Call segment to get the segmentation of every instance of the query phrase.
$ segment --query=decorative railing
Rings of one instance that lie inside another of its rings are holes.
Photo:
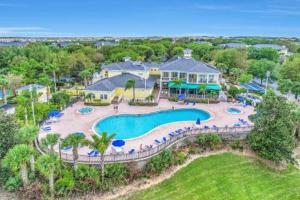
[[[253,126],[242,126],[240,127],[221,127],[213,129],[196,128],[187,131],[183,131],[179,134],[177,136],[171,137],[165,142],[161,144],[155,146],[151,148],[136,152],[131,154],[127,153],[116,154],[106,155],[104,157],[105,163],[124,163],[134,161],[146,160],[160,153],[165,149],[169,148],[173,145],[182,140],[189,137],[194,137],[201,134],[215,133],[226,139],[231,138],[237,138],[241,137],[244,138],[252,130]],[[78,162],[84,164],[100,164],[100,156],[93,157],[86,155],[79,155]],[[60,152],[60,158],[66,162],[73,163],[73,155],[70,153]],[[36,144],[37,148],[41,153],[45,153],[47,150],[41,148],[37,139]]]

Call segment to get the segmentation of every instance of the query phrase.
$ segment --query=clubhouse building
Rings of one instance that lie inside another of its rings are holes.
[[[121,62],[104,65],[103,64],[99,79],[92,84],[86,87],[85,92],[85,96],[89,93],[94,94],[95,99],[110,103],[116,103],[122,100],[127,101],[131,100],[133,97],[133,87],[125,91],[125,86],[128,80],[135,80],[135,99],[139,101],[145,101],[149,96],[153,96],[157,99],[161,97],[165,97],[183,95],[188,98],[202,98],[199,94],[199,88],[201,85],[205,85],[206,90],[218,92],[221,88],[220,83],[221,73],[217,68],[209,64],[192,59],[192,51],[189,49],[185,49],[183,57],[178,57],[171,59],[164,63],[146,63],[134,61],[127,57]]]

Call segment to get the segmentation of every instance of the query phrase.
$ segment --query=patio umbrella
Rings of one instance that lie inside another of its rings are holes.
[[[49,112],[48,113],[48,117],[55,117],[60,115],[61,114],[60,111],[54,110]]]
[[[197,118],[196,123],[196,125],[200,125],[201,123],[200,118]]]
[[[185,95],[183,94],[179,95],[178,94],[178,98],[181,102],[182,101],[185,99]]]
[[[121,147],[125,145],[125,141],[123,140],[114,140],[112,143],[113,146],[117,147]]]

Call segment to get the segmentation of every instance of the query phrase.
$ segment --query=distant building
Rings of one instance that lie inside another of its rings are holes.
[[[289,56],[288,48],[287,47],[283,45],[271,44],[257,44],[252,46],[255,48],[270,48],[274,49],[278,51],[280,55],[284,57]]]
[[[220,44],[221,47],[228,48],[246,48],[249,46],[243,43],[226,43],[224,44]]]
[[[2,104],[4,105],[0,105],[0,110],[2,110],[7,114],[14,114],[15,112],[15,106],[14,106],[10,104]]]
[[[0,42],[0,47],[8,47],[13,46],[22,47],[27,45],[28,43],[29,42],[15,41],[12,41],[8,42]]]
[[[118,44],[114,41],[97,41],[95,44],[96,47],[99,48],[103,46],[115,46]]]
[[[99,100],[110,103],[117,102],[121,99],[128,100],[132,99],[132,90],[125,90],[125,85],[128,80],[133,79],[136,83],[136,99],[141,100],[145,100],[148,96],[152,94],[156,83],[160,90],[162,95],[174,96],[179,94],[179,91],[189,97],[195,97],[200,92],[198,92],[200,85],[205,85],[208,91],[214,91],[218,93],[221,89],[220,83],[221,73],[217,68],[207,63],[196,60],[192,58],[192,50],[185,48],[183,57],[175,57],[164,63],[146,63],[138,61],[133,61],[128,57],[124,58],[123,62],[114,63],[105,65],[102,66],[102,70],[98,75],[98,80],[91,85],[87,86],[85,90],[85,94],[92,93],[94,94],[95,100]],[[179,85],[174,81],[180,79],[183,83]]]
[[[21,91],[29,91],[30,89],[35,90],[36,90],[36,91],[39,96],[38,101],[41,102],[47,102],[47,87],[44,86],[39,84],[29,84],[31,85],[27,85],[20,88],[16,90],[17,95],[19,95],[23,92]]]

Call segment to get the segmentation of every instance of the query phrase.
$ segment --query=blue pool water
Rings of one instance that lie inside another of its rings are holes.
[[[229,108],[228,107],[227,112],[234,114],[240,114],[241,112],[239,109],[235,108]]]
[[[78,110],[81,114],[85,114],[89,113],[93,111],[93,108],[89,107],[84,107]]]
[[[99,135],[103,132],[107,132],[109,134],[116,133],[115,139],[132,139],[141,136],[155,128],[161,125],[169,123],[176,122],[189,121],[196,122],[197,118],[201,120],[206,120],[210,118],[210,114],[206,111],[195,109],[179,109],[175,110],[170,110],[138,115],[120,115],[108,117],[96,123],[94,129]]]

